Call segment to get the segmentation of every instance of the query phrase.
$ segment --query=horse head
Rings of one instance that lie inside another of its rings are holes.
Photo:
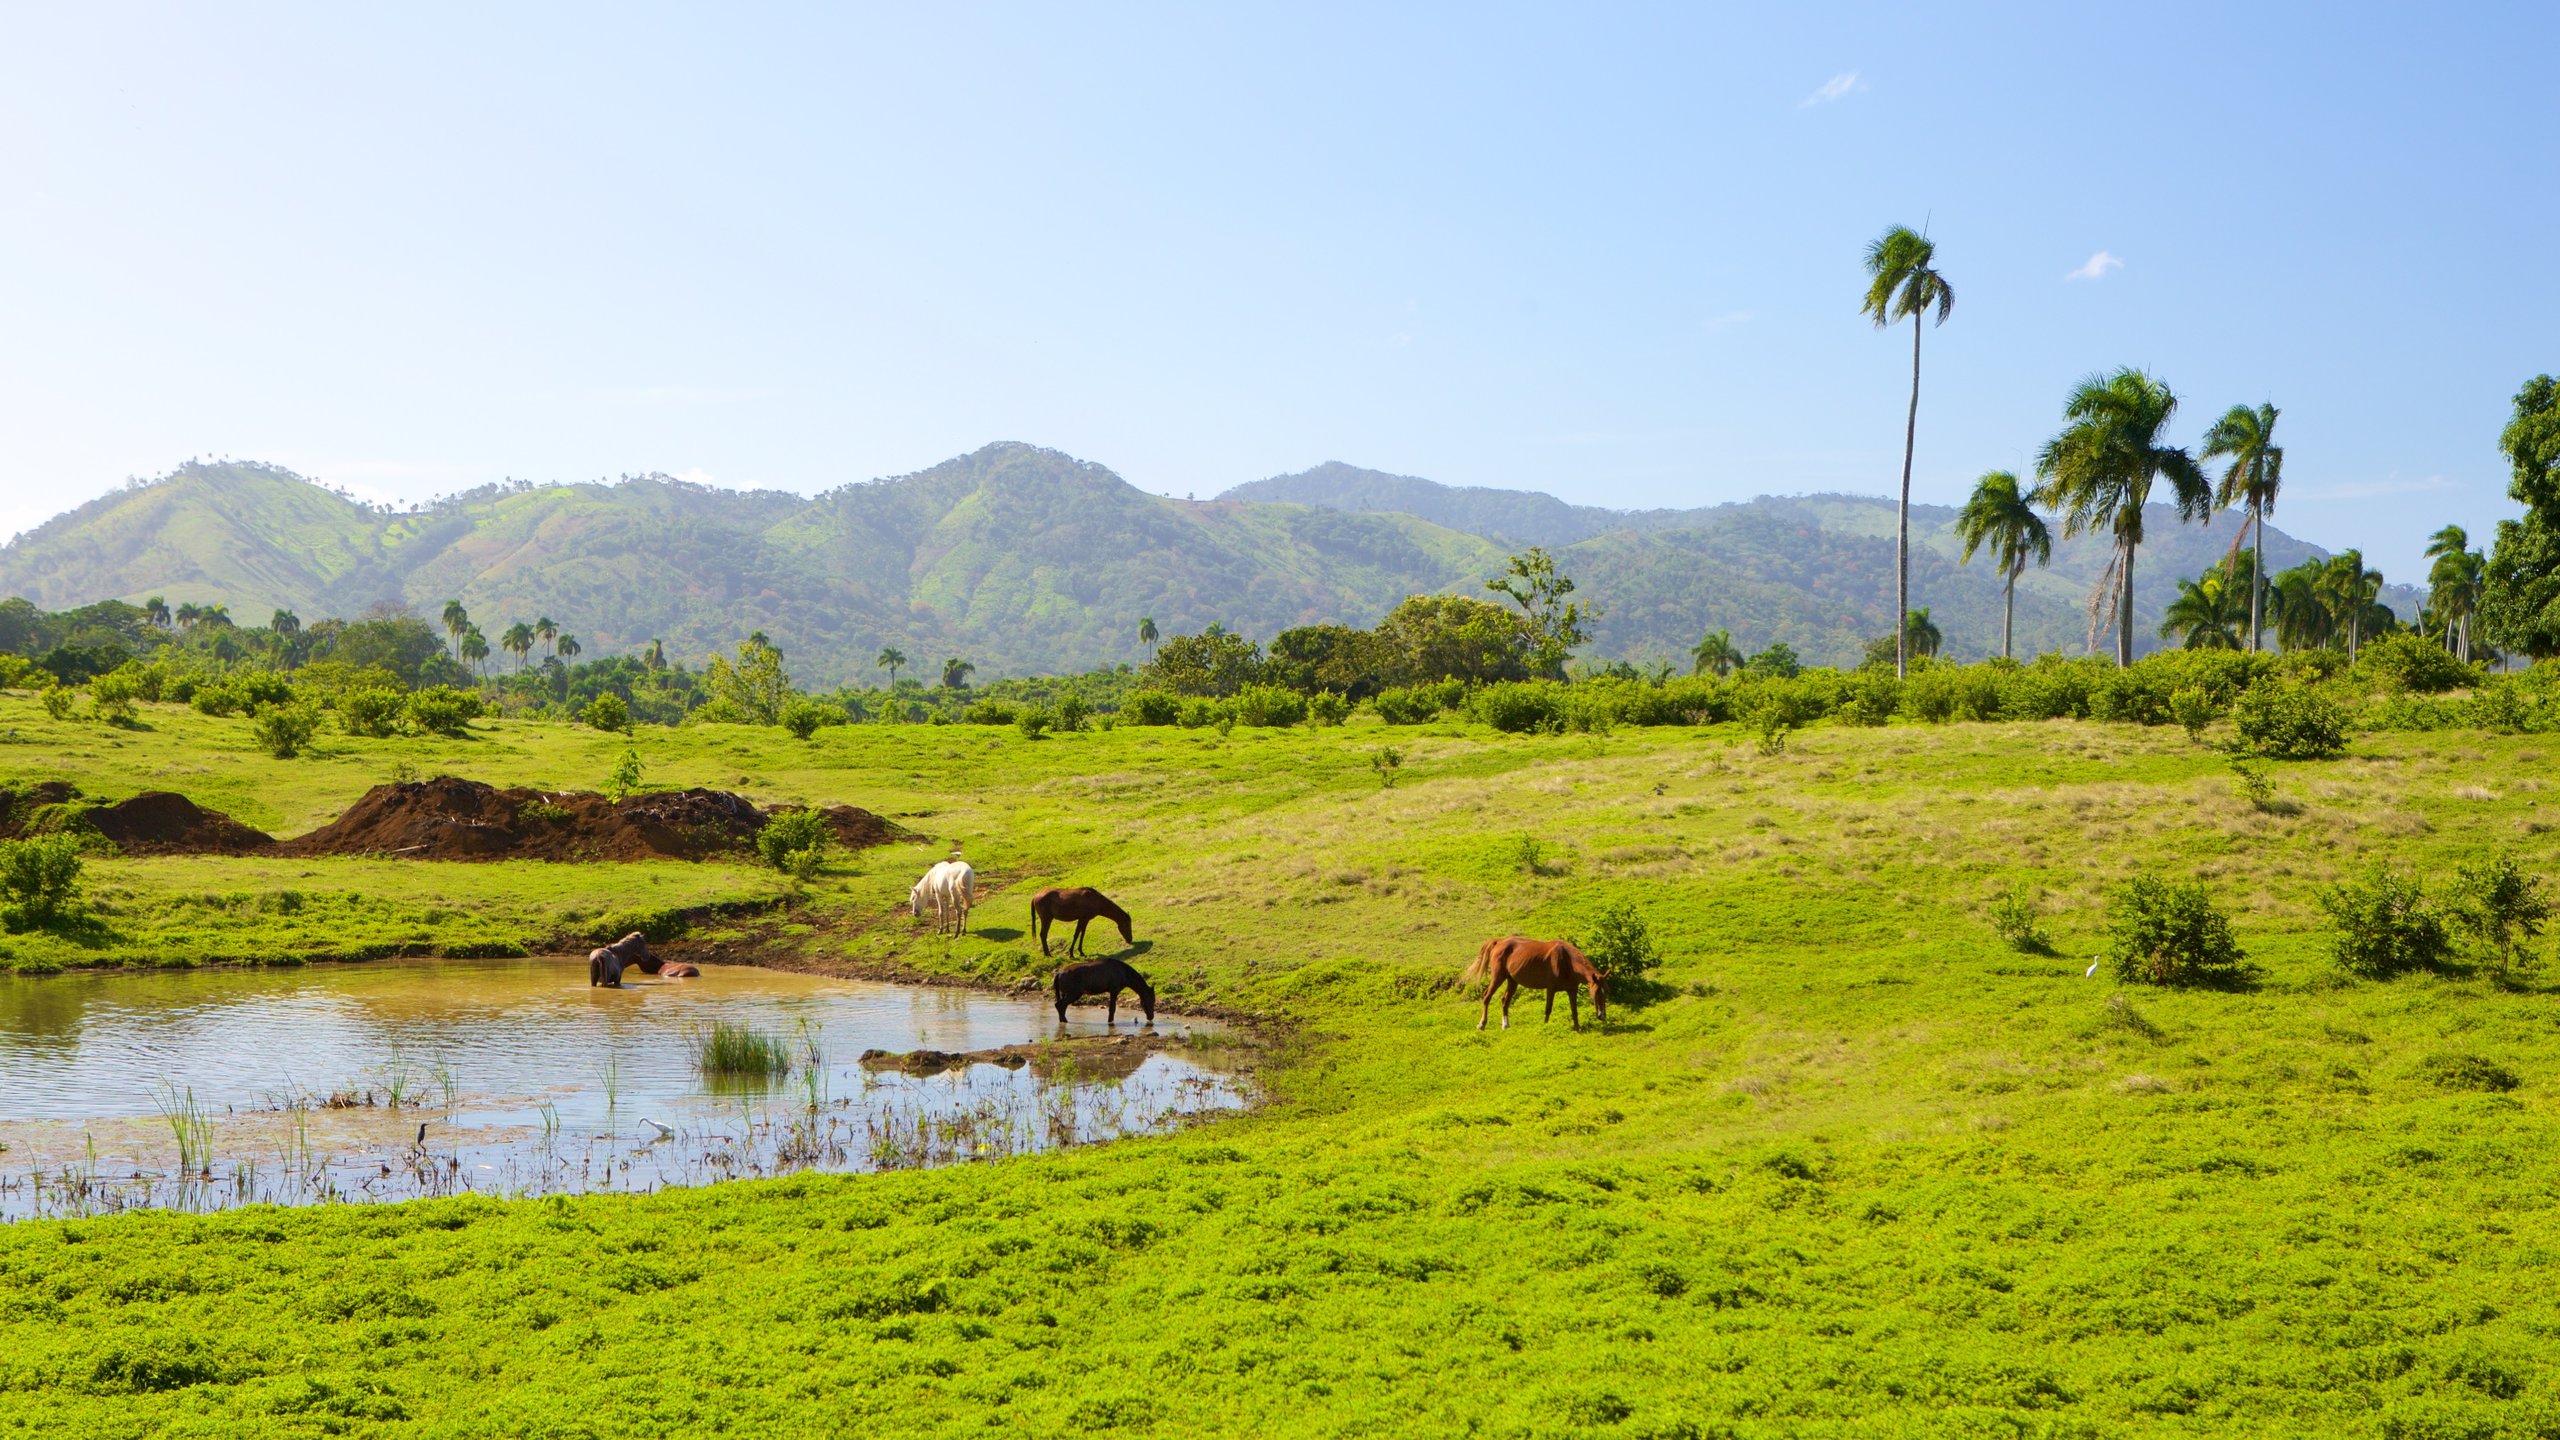
[[[1155,1016],[1156,995],[1152,987],[1143,976],[1131,969],[1128,973],[1132,986],[1140,1001],[1141,1006],[1148,1022],[1153,1023]]]

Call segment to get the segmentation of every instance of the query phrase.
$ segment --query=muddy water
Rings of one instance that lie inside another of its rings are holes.
[[[1218,1026],[1166,1016],[1150,1032],[1176,1042],[1168,1048],[1064,1046],[1019,1065],[976,1064],[922,1077],[857,1064],[866,1049],[959,1051],[1139,1031],[1131,1011],[1111,1030],[1099,1010],[1078,1009],[1064,1028],[1039,1000],[719,966],[687,981],[636,978],[620,991],[589,988],[583,961],[525,959],[0,979],[0,1216],[89,1214],[142,1205],[206,1210],[234,1204],[388,1200],[471,1191],[511,1195],[648,1189],[802,1170],[849,1171],[975,1160],[1162,1129],[1190,1114],[1242,1106],[1245,1086],[1218,1063],[1231,1052]],[[695,1068],[696,1040],[715,1022],[745,1025],[786,1048],[789,1071],[756,1080],[708,1079]]]

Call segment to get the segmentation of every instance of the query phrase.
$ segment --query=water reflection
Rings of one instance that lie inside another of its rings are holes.
[[[854,1170],[974,1159],[1159,1129],[1187,1114],[1242,1105],[1242,1085],[1212,1063],[1229,1037],[1216,1027],[1167,1016],[1154,1030],[1170,1047],[1123,1046],[1073,1062],[1036,1056],[1021,1066],[974,1064],[927,1076],[859,1066],[864,1050],[983,1050],[1055,1038],[1062,1028],[1038,1000],[821,978],[737,966],[685,981],[638,981],[620,992],[587,987],[583,962],[520,960],[380,962],[361,966],[0,979],[0,1215],[86,1213],[140,1203],[208,1207],[253,1200],[393,1199],[466,1190],[525,1193],[661,1187],[799,1169]],[[707,1084],[694,1065],[694,1041],[717,1019],[783,1040],[793,1063],[779,1075]],[[1064,1028],[1067,1035],[1106,1034],[1099,1011]]]

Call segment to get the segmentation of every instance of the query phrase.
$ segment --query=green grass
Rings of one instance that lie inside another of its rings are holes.
[[[793,1063],[789,1045],[785,1040],[756,1030],[744,1024],[717,1019],[693,1037],[695,1068],[706,1077],[735,1077],[770,1078],[787,1074]]]
[[[142,1216],[0,1229],[0,1425],[32,1433],[371,1434],[2529,1435],[2560,1427],[2553,1282],[2560,1259],[2560,1037],[2549,992],[2509,993],[2461,972],[2351,984],[2327,963],[2314,889],[2379,857],[2436,878],[2505,846],[2554,875],[2547,738],[2363,736],[2345,761],[2271,765],[2278,806],[2252,806],[2217,755],[2168,730],[2060,724],[1803,730],[1767,757],[1738,728],[1516,739],[1451,724],[1395,732],[1406,762],[1388,790],[1367,763],[1383,733],[1121,730],[1029,741],[1002,727],[830,728],[812,742],[722,727],[643,735],[653,780],[883,810],[934,841],[838,861],[784,931],[815,958],[997,979],[1044,973],[1019,911],[1034,885],[1092,882],[1128,906],[1166,1007],[1214,1002],[1283,1021],[1262,1111],[1164,1138],[935,1172],[786,1179],[659,1196]],[[226,749],[246,734],[150,706],[157,753],[67,731],[33,752],[110,796],[151,767],[227,776],[242,806],[323,819],[397,757],[459,752],[480,779],[594,784],[623,741],[515,722],[453,747],[392,741],[290,767]],[[1453,978],[1485,934],[1571,932],[1620,899],[1640,909],[1662,950],[1665,997],[1578,1035],[1522,1006],[1510,1031],[1482,1031]],[[2106,885],[2136,872],[2208,881],[2259,972],[2240,992],[2129,990],[2088,978]],[[551,905],[602,903],[657,867],[409,866],[419,888],[475,883],[534,924]],[[895,909],[924,860],[956,841],[996,885],[965,940],[936,941]],[[1993,931],[1992,904],[2025,884],[2055,954],[2020,954]],[[307,892],[394,893],[396,861],[289,881]],[[751,870],[693,869],[712,898],[758,895]],[[33,703],[5,697],[0,727],[49,736]],[[153,862],[107,861],[96,884],[139,887]],[[166,890],[265,890],[269,877]]]

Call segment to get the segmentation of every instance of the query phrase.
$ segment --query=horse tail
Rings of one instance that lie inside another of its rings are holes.
[[[1460,980],[1461,985],[1469,985],[1478,981],[1491,978],[1493,971],[1493,956],[1504,937],[1495,937],[1482,943],[1475,958],[1462,973]]]

